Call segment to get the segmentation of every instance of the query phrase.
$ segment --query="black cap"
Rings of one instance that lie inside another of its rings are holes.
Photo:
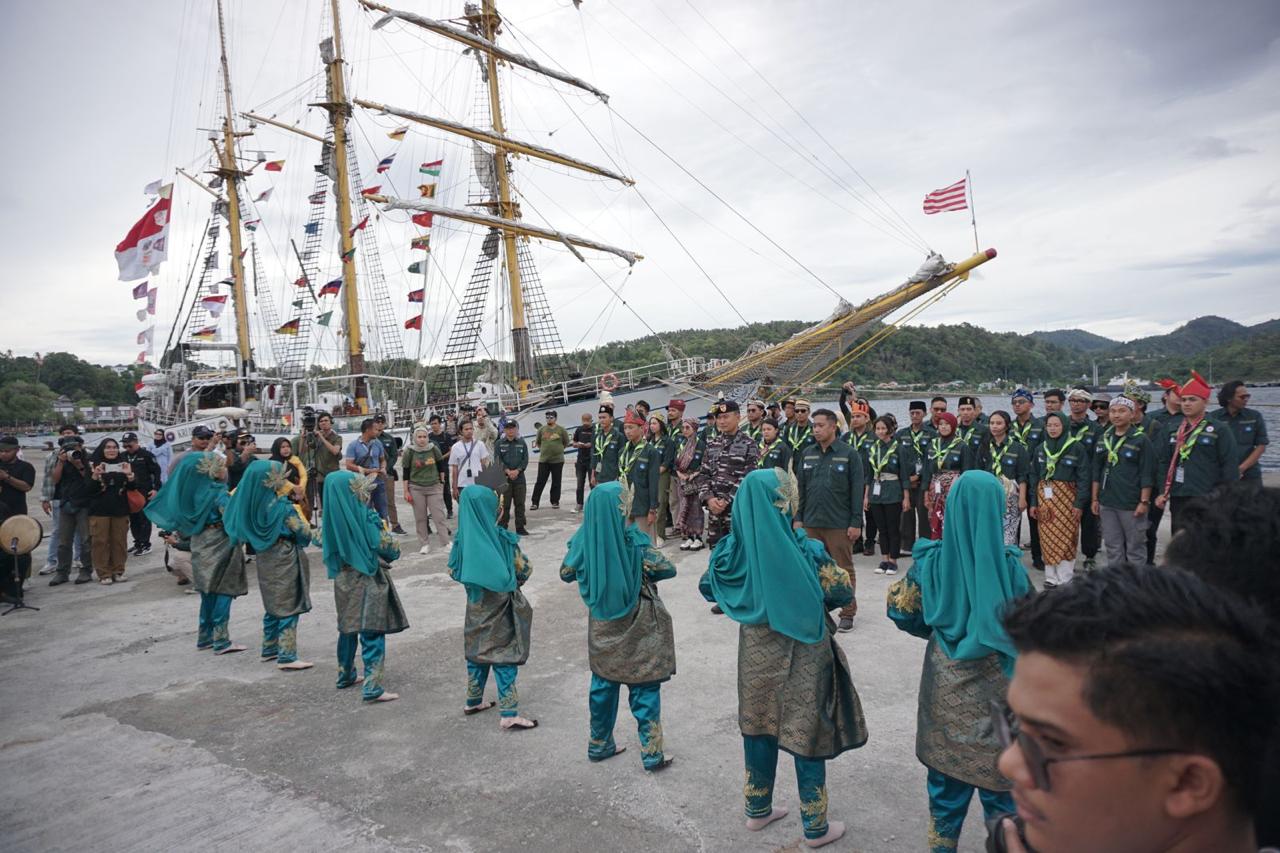
[[[548,410],[546,413],[546,417],[550,418],[559,416],[555,410]]]
[[[204,425],[198,425],[193,429],[191,434],[193,438],[208,439],[212,438],[216,435],[212,429]]]
[[[138,435],[134,432],[127,432],[123,434],[121,441],[123,442],[138,441]]]
[[[928,407],[925,401],[921,400],[914,400],[909,403],[909,411],[919,410],[920,411],[927,411]]]
[[[387,419],[386,414],[379,413],[374,416],[373,420],[377,423],[386,423]]]
[[[518,428],[518,422],[514,420],[508,420],[504,425],[504,429]]]
[[[600,405],[598,410],[598,414],[606,414],[613,415],[614,412],[614,408],[612,404],[605,403]]]
[[[717,415],[721,414],[734,413],[740,412],[740,408],[738,403],[732,400],[721,400],[712,406],[712,413]]]
[[[15,435],[9,434],[0,435],[0,447],[11,447],[15,448],[19,446],[19,440]]]
[[[959,406],[967,405],[976,406],[976,397],[966,395],[959,397],[957,404]]]

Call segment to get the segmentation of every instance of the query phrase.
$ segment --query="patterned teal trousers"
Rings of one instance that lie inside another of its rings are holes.
[[[360,646],[364,670],[364,678],[362,696],[365,701],[373,701],[383,694],[382,680],[385,654],[385,634],[363,631],[358,633],[340,633],[337,646],[338,669],[337,688],[342,689],[352,686],[357,681],[357,672],[355,662],[356,645]]]
[[[263,636],[261,656],[265,661],[276,657],[278,664],[294,663],[297,659],[297,634],[298,614],[284,617],[277,617],[270,614],[263,614]]]
[[[205,649],[212,648],[215,652],[230,647],[229,630],[229,616],[233,596],[210,593],[201,593],[201,602],[199,615],[197,649]]]
[[[467,691],[465,703],[467,707],[474,707],[482,704],[490,669],[493,671],[498,692],[498,704],[501,717],[514,717],[518,715],[518,694],[515,684],[518,668],[514,665],[499,665],[479,664],[467,660]]]
[[[930,818],[928,845],[929,853],[948,853],[957,849],[962,827],[975,787],[930,768],[927,778]],[[1014,812],[1015,806],[1010,793],[976,788],[987,820],[1000,812]]]
[[[614,755],[617,749],[613,736],[618,710],[621,684],[592,674],[589,697],[590,731],[588,758],[593,761],[601,761]],[[660,683],[640,685],[628,685],[628,698],[631,711],[637,722],[642,762],[645,769],[652,769],[664,761],[664,747],[661,717]]]
[[[775,779],[779,748],[777,739],[770,736],[743,735],[746,773],[744,790],[747,818],[763,818],[772,813],[772,796]],[[828,800],[826,785],[825,761],[793,756],[801,804],[800,808],[805,837],[811,839],[822,837],[828,830],[827,812]]]

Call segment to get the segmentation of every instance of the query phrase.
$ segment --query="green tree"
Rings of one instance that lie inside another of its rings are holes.
[[[45,384],[16,380],[7,383],[0,388],[0,424],[11,425],[27,425],[52,420],[53,415],[52,405],[57,398],[56,394]]]

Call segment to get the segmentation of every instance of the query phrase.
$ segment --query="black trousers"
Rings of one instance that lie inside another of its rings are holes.
[[[900,501],[891,503],[871,503],[868,515],[869,521],[873,522],[880,533],[881,554],[896,560],[900,555],[900,537],[903,513]]]
[[[877,538],[878,528],[877,521],[872,512],[866,511],[863,514],[863,524],[862,535],[860,539],[860,544],[864,551],[874,548]]]
[[[150,544],[152,533],[152,524],[150,520],[146,515],[144,511],[141,511],[130,514],[130,528],[134,542],[135,548]]]
[[[563,462],[546,463],[538,462],[538,472],[531,502],[534,507],[540,505],[540,499],[549,477],[551,486],[550,491],[550,503],[557,507],[560,501],[563,466]]]
[[[1096,557],[1101,545],[1101,531],[1098,516],[1093,515],[1091,511],[1086,510],[1082,517],[1080,527],[1080,544],[1082,553],[1086,559],[1092,559]]]
[[[1154,500],[1148,509],[1148,526],[1146,536],[1147,563],[1154,566],[1154,562],[1157,540],[1157,534],[1165,509],[1155,506]]]
[[[1028,515],[1027,520],[1029,524],[1031,551],[1033,562],[1033,566],[1038,568],[1043,569],[1043,561],[1038,526],[1038,521]],[[1019,545],[1021,542],[1021,520],[1019,521],[1018,535]]]
[[[580,509],[584,503],[584,491],[589,483],[590,470],[589,459],[584,462],[575,463],[576,485],[576,504]],[[581,458],[581,452],[578,457]]]
[[[525,502],[527,485],[523,477],[517,481],[509,482],[509,488],[506,496],[501,499],[502,510],[498,521],[499,525],[505,528],[509,527],[511,512],[513,505],[517,530],[523,530],[526,525]]]
[[[918,538],[927,538],[931,535],[927,508],[925,505],[920,485],[908,490],[912,505],[909,511],[901,513],[900,536],[900,546],[911,547]]]
[[[453,514],[453,505],[452,490],[450,484],[450,472],[447,466],[438,469],[443,490],[443,499],[447,514]]]
[[[1192,496],[1174,497],[1170,496],[1168,503],[1168,509],[1171,514],[1171,538],[1179,532],[1185,525],[1185,518],[1184,511],[1190,503],[1200,499],[1199,496]]]

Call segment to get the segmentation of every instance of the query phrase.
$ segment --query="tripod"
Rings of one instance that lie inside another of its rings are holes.
[[[18,545],[18,540],[15,536],[11,541],[8,549],[5,553],[12,561],[12,565],[15,592],[9,599],[11,606],[5,610],[0,615],[7,615],[16,610],[26,610],[39,611],[40,608],[25,604],[23,587],[25,580],[22,575],[22,570],[19,562]]]

